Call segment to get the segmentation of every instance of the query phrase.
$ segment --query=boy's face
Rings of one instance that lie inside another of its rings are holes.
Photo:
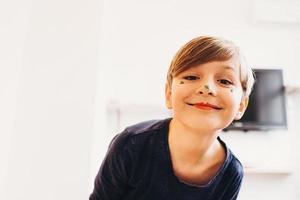
[[[172,86],[166,85],[166,104],[169,109],[173,109],[173,118],[177,121],[190,128],[202,130],[213,131],[221,130],[229,125],[234,119],[237,120],[241,118],[248,104],[248,97],[243,97],[243,92],[240,80],[239,64],[233,59],[225,61],[215,61],[203,64],[189,69],[174,77],[172,82]]]

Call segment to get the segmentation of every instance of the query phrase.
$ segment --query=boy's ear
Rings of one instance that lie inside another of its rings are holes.
[[[247,106],[248,106],[249,98],[250,97],[247,96],[243,97],[240,103],[239,109],[237,113],[236,114],[235,118],[233,119],[237,120],[241,119],[241,118],[246,110]]]
[[[166,82],[165,87],[165,102],[168,109],[172,109],[171,93],[171,88],[168,82]]]

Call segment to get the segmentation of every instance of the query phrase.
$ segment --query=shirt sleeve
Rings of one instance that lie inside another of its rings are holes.
[[[120,134],[113,138],[112,142],[110,143],[108,151],[102,163],[99,171],[95,179],[94,184],[94,188],[92,193],[89,198],[89,200],[120,200],[124,194],[126,189],[129,175],[129,163],[130,165],[129,158],[127,152],[128,149],[125,148],[125,141],[124,136]]]

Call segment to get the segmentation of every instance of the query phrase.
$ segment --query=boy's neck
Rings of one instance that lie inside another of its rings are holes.
[[[169,145],[173,155],[184,158],[186,162],[195,163],[195,164],[204,161],[213,157],[217,150],[221,146],[217,139],[218,135],[220,131],[215,131],[204,129],[200,129],[196,130],[185,126],[181,123],[175,119],[172,119],[170,123],[169,130]]]

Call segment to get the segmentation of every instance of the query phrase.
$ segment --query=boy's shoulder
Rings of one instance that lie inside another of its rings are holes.
[[[167,128],[166,126],[170,120],[170,118],[166,118],[168,119],[161,119],[144,121],[127,127],[120,133],[113,138],[112,145],[113,143],[120,147],[127,148],[132,148],[132,146],[142,146],[148,141],[155,138],[160,139],[162,134],[160,134],[163,128]]]
[[[223,140],[219,137],[218,138],[218,139],[221,143],[225,149],[227,156],[226,154],[227,168],[227,173],[231,174],[232,175],[239,176],[243,176],[244,172],[243,170],[243,166],[241,162],[240,161],[231,150]]]
[[[235,177],[239,179],[242,179],[244,175],[244,171],[243,166],[242,164],[236,156],[231,152],[231,162],[230,162],[228,170],[232,177]]]
[[[228,170],[229,174],[231,174],[231,176],[239,178],[243,178],[244,174],[244,171],[243,166],[239,159],[235,156],[233,152],[229,149],[230,155],[230,160]]]
[[[134,135],[149,132],[154,131],[159,129],[170,119],[157,119],[155,120],[150,120],[141,122],[127,127],[124,131],[125,132],[129,133],[130,135]]]

